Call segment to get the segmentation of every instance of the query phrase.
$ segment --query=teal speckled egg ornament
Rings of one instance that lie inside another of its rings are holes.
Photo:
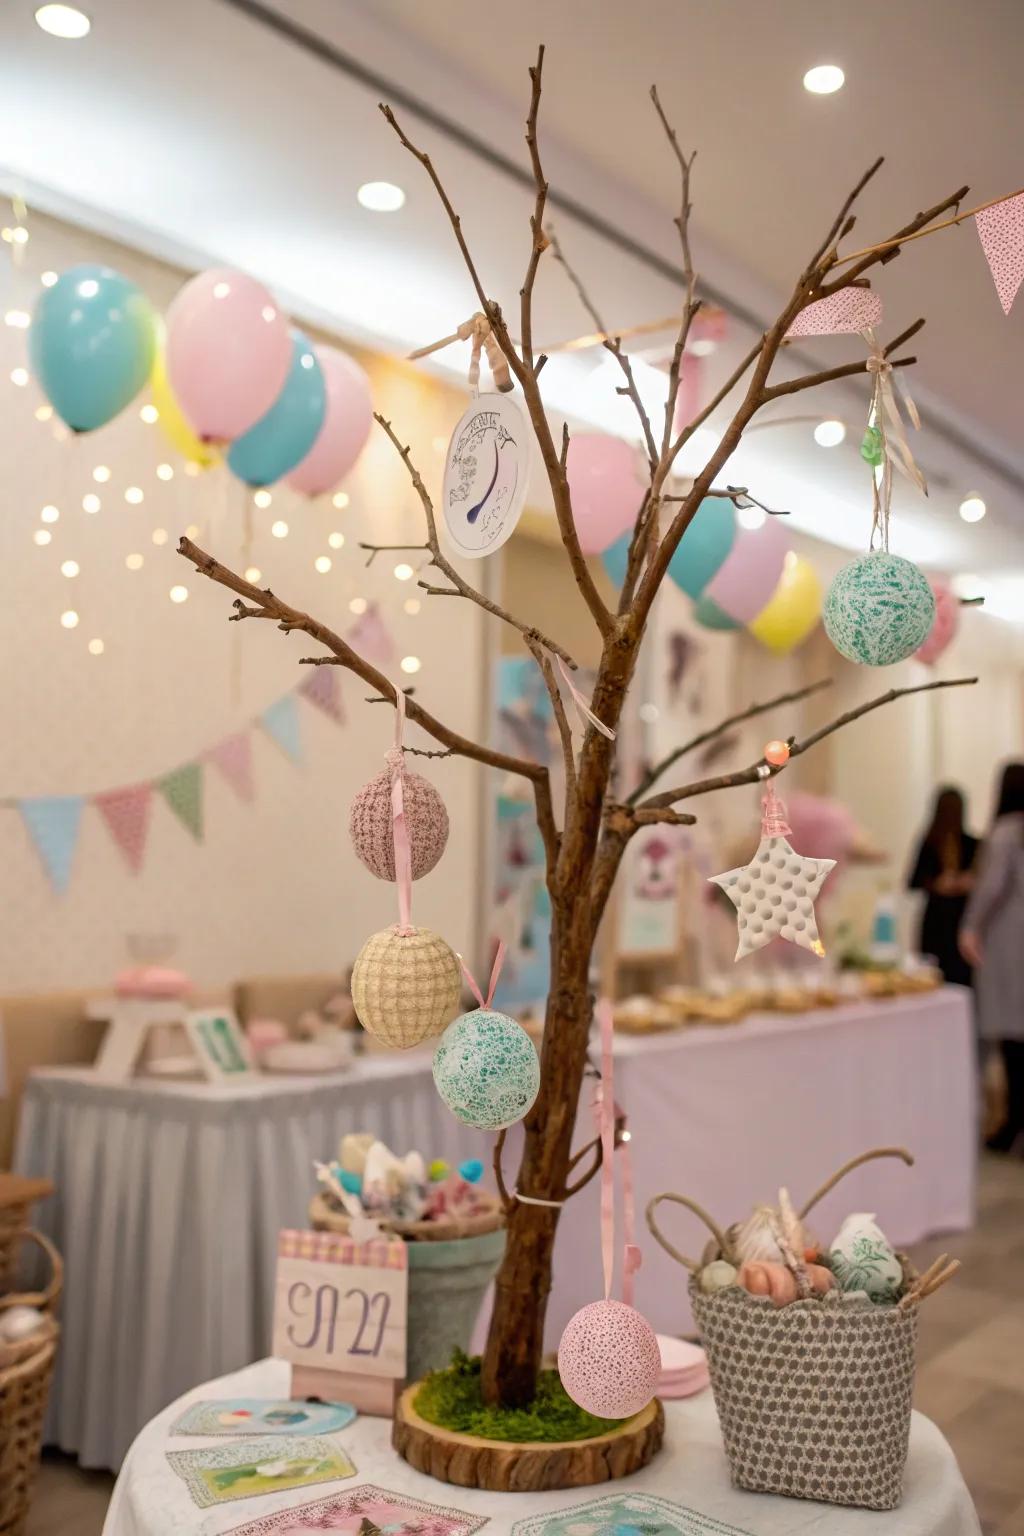
[[[433,1057],[433,1074],[438,1093],[458,1120],[481,1130],[500,1130],[520,1120],[532,1106],[540,1087],[540,1068],[536,1049],[528,1034],[512,1017],[483,1007],[459,1016],[444,1030]]]
[[[836,650],[853,662],[869,666],[888,666],[909,657],[928,636],[935,618],[935,599],[926,577],[911,561],[885,551],[874,551],[856,558],[838,572],[826,596],[823,613],[824,628]]]

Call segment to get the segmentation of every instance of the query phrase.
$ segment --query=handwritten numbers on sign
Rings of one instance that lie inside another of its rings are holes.
[[[404,1245],[381,1241],[358,1245],[348,1238],[327,1234],[282,1233],[279,1245],[273,1343],[274,1354],[298,1366],[402,1380],[406,1372],[407,1276]]]

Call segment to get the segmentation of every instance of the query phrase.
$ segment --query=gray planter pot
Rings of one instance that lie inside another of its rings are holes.
[[[407,1374],[410,1381],[418,1380],[430,1371],[449,1366],[454,1348],[468,1349],[486,1289],[496,1273],[504,1253],[506,1237],[504,1227],[481,1234],[447,1241],[407,1243],[408,1289]]]

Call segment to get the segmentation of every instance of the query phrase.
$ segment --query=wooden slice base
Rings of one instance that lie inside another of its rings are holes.
[[[483,1439],[452,1431],[422,1419],[412,1406],[421,1383],[414,1383],[401,1394],[394,1416],[392,1446],[412,1467],[441,1481],[461,1486],[503,1492],[529,1492],[588,1486],[626,1476],[647,1465],[663,1444],[664,1414],[660,1400],[654,1399],[646,1408],[616,1428],[594,1439],[556,1443],[544,1442],[522,1443]]]

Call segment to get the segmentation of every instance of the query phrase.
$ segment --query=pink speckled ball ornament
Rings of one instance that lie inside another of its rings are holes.
[[[392,750],[387,754],[388,766],[372,779],[357,793],[350,810],[349,829],[356,854],[377,878],[394,882],[396,878],[392,799],[392,771],[403,759]],[[411,847],[412,880],[417,880],[434,870],[445,849],[449,833],[449,821],[446,808],[437,790],[425,778],[402,768],[404,806]]]
[[[661,1369],[660,1351],[656,1335],[648,1322],[633,1306],[608,1298],[584,1306],[571,1319],[564,1331],[558,1348],[558,1368],[563,1387],[574,1402],[596,1416],[609,1419],[627,1418],[637,1413],[654,1398]]]

